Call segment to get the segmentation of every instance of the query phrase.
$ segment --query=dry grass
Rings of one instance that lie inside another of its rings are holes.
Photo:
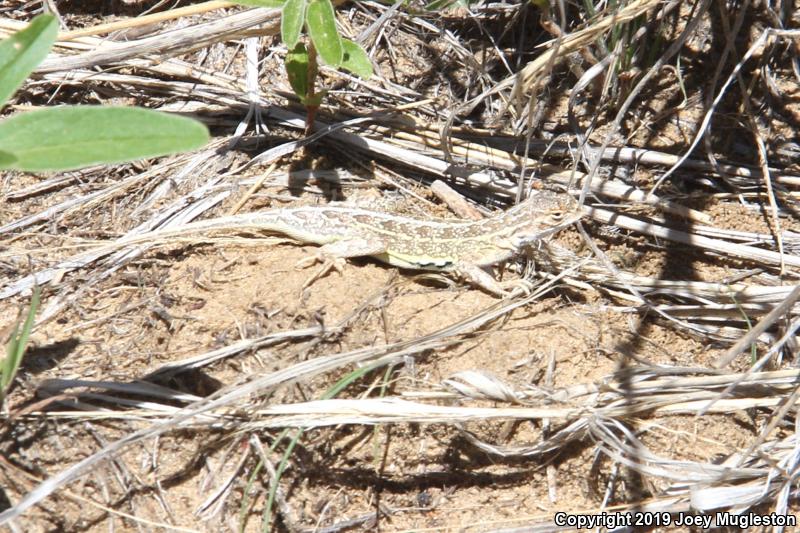
[[[796,213],[800,185],[798,33],[799,16],[791,3],[727,6],[723,3],[634,1],[591,14],[575,6],[485,3],[445,14],[365,2],[339,6],[341,30],[369,50],[377,74],[367,82],[323,68],[328,95],[313,136],[303,139],[305,111],[292,100],[283,70],[277,12],[210,2],[170,9],[154,2],[108,3],[56,3],[65,26],[55,50],[16,99],[14,109],[62,103],[133,104],[190,114],[210,124],[216,139],[202,151],[161,160],[45,176],[5,173],[0,184],[0,332],[37,284],[43,287],[43,308],[19,380],[9,397],[0,436],[0,519],[17,531],[122,529],[336,531],[367,530],[553,531],[555,512],[650,511],[712,515],[717,511],[793,514],[797,511],[797,331],[800,326],[800,224]],[[537,284],[531,294],[501,301],[443,278],[395,270],[360,260],[302,290],[307,275],[291,266],[314,251],[253,234],[252,228],[231,224],[203,233],[180,231],[190,221],[279,206],[347,199],[418,217],[448,216],[437,195],[470,217],[510,203],[532,185],[570,187],[584,205],[584,221],[507,268]],[[0,32],[15,31],[33,16],[38,4],[6,1],[0,9]]]

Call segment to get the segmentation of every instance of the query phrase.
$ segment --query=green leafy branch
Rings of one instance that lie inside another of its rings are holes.
[[[208,141],[208,130],[202,123],[188,118],[136,107],[90,106],[60,106],[17,114],[0,122],[0,169],[12,169],[29,171],[70,170],[96,164],[108,164],[164,155],[198,148]],[[0,42],[0,110],[27,78],[48,54],[57,38],[57,20],[51,15],[39,15],[27,27]]]
[[[290,86],[307,110],[306,125],[306,134],[310,133],[317,110],[325,95],[325,91],[317,91],[316,86],[318,75],[318,57],[330,67],[345,69],[364,79],[368,79],[372,74],[371,62],[365,50],[357,43],[341,36],[336,26],[334,7],[330,0],[234,0],[239,4],[253,6],[281,8],[281,38],[289,51],[284,62]],[[308,36],[307,43],[300,40],[305,27]]]

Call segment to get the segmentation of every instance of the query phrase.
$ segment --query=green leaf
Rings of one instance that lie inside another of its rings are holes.
[[[19,344],[18,339],[20,326],[19,322],[15,323],[10,337],[6,345],[6,355],[0,364],[0,399],[2,399],[14,377],[14,368],[18,368],[20,361],[17,357],[19,349]]]
[[[281,33],[283,42],[290,50],[294,48],[298,41],[304,23],[306,4],[306,0],[287,0],[283,7],[281,22]]]
[[[19,323],[16,324],[9,342],[6,347],[6,357],[0,365],[0,398],[5,393],[16,375],[22,360],[33,326],[35,317],[40,301],[40,290],[38,286],[34,288],[29,310],[21,330]]]
[[[17,159],[14,155],[4,151],[0,150],[0,168],[9,168],[13,166]]]
[[[283,6],[286,0],[232,0],[234,3],[242,5],[258,7],[277,8]]]
[[[188,118],[135,107],[65,106],[17,114],[0,123],[0,148],[16,157],[17,161],[4,167],[29,171],[68,170],[96,164],[116,163],[194,149],[206,144],[209,133],[203,124]]]
[[[342,41],[336,27],[334,10],[330,0],[311,0],[308,5],[306,19],[308,32],[320,56],[329,66],[338,68],[341,64],[344,56]]]
[[[304,43],[298,43],[293,50],[288,53],[285,60],[285,66],[290,84],[294,92],[302,101],[308,93],[308,67],[309,57]]]
[[[321,91],[316,93],[312,96],[307,96],[301,100],[302,102],[307,108],[312,107],[319,107],[327,93],[327,91]]]
[[[347,39],[343,39],[344,57],[341,66],[365,80],[370,78],[373,72],[370,59],[366,52],[359,44]]]
[[[447,11],[454,9],[460,8],[464,9],[469,7],[468,1],[464,0],[434,0],[425,5],[425,9],[428,11]]]
[[[35,68],[44,60],[56,39],[57,33],[57,25],[55,17],[51,15],[40,15],[33,19],[31,23],[24,29],[14,34],[0,43],[0,109],[4,105]]]

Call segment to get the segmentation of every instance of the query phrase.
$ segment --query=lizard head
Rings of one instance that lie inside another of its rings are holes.
[[[519,224],[512,238],[517,247],[522,247],[555,233],[578,221],[581,217],[581,210],[579,205],[569,194],[546,191],[539,191],[517,206],[520,211]]]

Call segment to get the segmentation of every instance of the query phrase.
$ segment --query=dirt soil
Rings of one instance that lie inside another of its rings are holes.
[[[166,385],[200,397],[249,376],[273,372],[306,359],[417,338],[461,321],[498,302],[492,296],[465,286],[442,287],[369,260],[355,261],[303,289],[311,271],[294,268],[296,263],[314,253],[314,247],[255,241],[246,244],[217,242],[150,253],[105,281],[87,288],[77,303],[36,332],[18,384],[9,400],[13,410],[31,403],[48,379],[135,382],[167,363],[225,346],[241,339],[316,326],[345,328],[314,343],[290,343],[232,356],[194,372],[172,378]],[[409,424],[326,428],[309,431],[295,450],[281,484],[297,526],[307,528],[372,515],[359,526],[371,528],[379,511],[381,530],[481,530],[518,526],[551,518],[556,511],[582,513],[597,509],[610,475],[620,475],[590,439],[549,454],[546,459],[505,458],[479,451],[463,436],[465,430],[491,445],[513,447],[535,445],[544,429],[538,422],[481,422],[461,424]],[[379,372],[347,394],[351,398],[384,387],[394,395],[442,391],[442,381],[468,370],[483,372],[518,390],[546,385],[557,388],[600,383],[634,356],[652,364],[707,367],[722,350],[657,323],[637,321],[633,315],[603,309],[612,303],[591,291],[560,287],[538,301],[522,307],[452,347],[427,353],[398,367],[387,383]],[[256,459],[248,439],[267,443],[277,432],[183,431],[128,450],[113,463],[29,512],[23,522],[28,530],[96,531],[112,526],[127,530],[134,524],[119,513],[201,530],[236,529],[238,509],[246,489],[242,468],[251,472]],[[54,473],[147,422],[134,419],[102,421],[37,416],[18,421],[8,436],[18,444],[7,460],[30,469],[31,477],[4,481],[8,496],[14,499],[33,487],[36,477]],[[745,411],[738,416],[656,417],[647,420],[646,442],[652,452],[677,460],[712,462],[748,446],[759,431]],[[320,397],[339,375],[282,390],[269,402],[286,403]],[[636,271],[648,274],[663,269],[669,254],[650,251],[637,260]],[[610,502],[647,497],[649,490],[632,475]],[[723,278],[727,269],[697,257],[693,269],[698,278]],[[200,507],[232,478],[236,486],[221,505],[206,510]],[[245,529],[257,530],[263,501],[257,502]],[[727,219],[746,226],[749,213]],[[576,236],[566,231],[560,242],[577,242]],[[15,307],[5,304],[4,317],[11,317]],[[550,383],[546,382],[550,363],[554,364]],[[91,403],[100,408],[106,403],[100,398]],[[120,494],[120,482],[129,490]]]

